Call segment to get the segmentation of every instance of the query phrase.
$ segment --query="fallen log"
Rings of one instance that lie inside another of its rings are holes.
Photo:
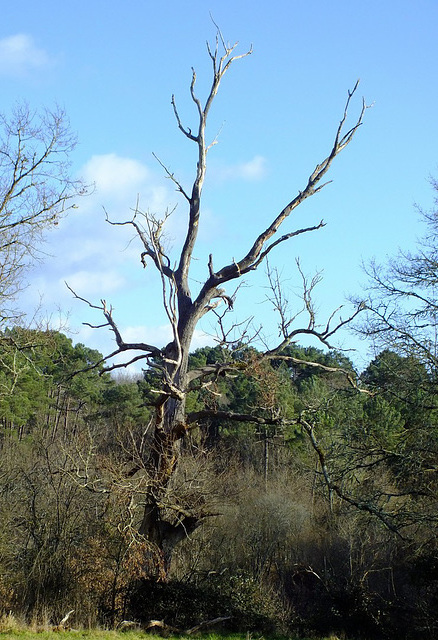
[[[189,635],[195,633],[200,630],[206,627],[213,626],[220,623],[231,619],[231,616],[227,616],[225,617],[220,617],[210,620],[204,621],[197,625],[185,631],[185,634]]]
[[[66,624],[71,614],[74,613],[74,610],[70,610],[63,618],[59,623],[59,624],[54,626],[52,629],[54,631],[65,631],[66,629]]]
[[[169,625],[161,620],[149,620],[146,624],[142,625],[143,630],[148,630],[152,629],[156,630],[160,630],[166,634],[169,633],[175,633],[183,635],[190,635],[195,633],[204,628],[215,625],[228,620],[231,619],[231,616],[224,617],[219,617],[212,619],[204,621],[186,630]]]

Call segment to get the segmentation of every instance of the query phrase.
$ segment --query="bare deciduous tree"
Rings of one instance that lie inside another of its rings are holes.
[[[325,186],[324,179],[336,156],[349,144],[362,122],[366,107],[364,101],[352,126],[347,125],[348,110],[358,84],[348,95],[343,113],[328,155],[312,171],[304,188],[278,213],[274,213],[256,235],[248,238],[248,245],[239,258],[217,269],[211,253],[208,262],[208,276],[196,293],[191,292],[189,275],[201,217],[201,196],[207,168],[207,153],[215,142],[209,143],[206,137],[207,120],[222,79],[235,61],[250,54],[251,50],[236,56],[236,46],[228,45],[218,30],[214,49],[207,45],[212,65],[212,81],[206,100],[202,103],[196,91],[196,74],[194,69],[190,86],[190,95],[196,111],[196,127],[190,128],[183,123],[174,95],[171,102],[179,131],[197,148],[196,176],[189,189],[160,163],[188,206],[188,222],[185,237],[176,264],[172,264],[163,240],[163,229],[168,213],[161,220],[137,206],[132,218],[124,222],[107,221],[115,225],[129,225],[133,227],[142,245],[141,262],[144,267],[148,261],[155,266],[162,284],[162,300],[173,334],[172,340],[163,348],[151,344],[125,342],[110,308],[104,300],[100,305],[88,304],[104,313],[105,325],[113,331],[117,347],[108,358],[134,351],[141,351],[122,364],[107,365],[109,370],[142,360],[157,373],[158,380],[151,430],[151,447],[139,469],[147,470],[147,488],[139,531],[155,546],[166,570],[175,545],[198,527],[208,514],[201,509],[191,511],[185,506],[175,504],[171,485],[179,458],[182,439],[197,422],[211,414],[210,409],[188,413],[186,409],[186,397],[189,390],[206,386],[218,376],[246,366],[244,362],[237,362],[231,358],[229,363],[215,364],[189,371],[188,358],[195,329],[201,318],[213,311],[221,322],[224,316],[217,311],[220,304],[231,310],[234,297],[226,292],[226,285],[256,270],[278,246],[295,237],[322,228],[323,222],[277,235],[280,229],[298,206]],[[322,326],[317,324],[311,301],[311,293],[314,283],[308,284],[303,275],[305,288],[304,299],[308,321],[301,327],[287,320],[282,302],[277,298],[276,302],[281,318],[281,342],[275,348],[259,355],[262,359],[277,357],[285,347],[302,335],[311,335],[327,346],[335,332],[347,322],[334,315]],[[284,417],[253,413],[243,415],[222,411],[217,416],[227,419],[256,422],[260,424],[284,424]],[[226,332],[222,332],[223,342],[227,340]]]
[[[435,207],[430,211],[418,210],[426,225],[426,232],[414,252],[401,251],[384,266],[373,261],[364,268],[369,278],[368,289],[370,293],[367,303],[368,312],[366,322],[361,325],[361,332],[373,341],[376,348],[389,348],[405,356],[414,356],[424,363],[428,369],[436,375],[438,361],[437,324],[438,299],[436,290],[438,263],[437,249],[438,243],[438,197],[435,196]],[[432,187],[438,192],[438,181],[432,180]]]
[[[58,223],[60,216],[73,206],[73,197],[86,193],[86,189],[82,183],[71,178],[69,156],[76,143],[76,137],[71,133],[65,113],[61,110],[34,112],[25,104],[18,104],[10,115],[0,114],[0,320],[4,321],[14,317],[13,300],[23,285],[23,273],[32,261],[41,256],[41,241],[46,230]]]
[[[76,146],[76,137],[71,131],[65,114],[59,107],[53,111],[45,110],[40,112],[32,111],[27,104],[17,104],[10,114],[0,114],[0,334],[2,349],[0,368],[6,375],[0,386],[0,395],[12,394],[17,380],[27,365],[16,355],[24,349],[24,332],[20,332],[20,341],[16,342],[14,333],[8,330],[8,325],[23,321],[15,302],[17,294],[26,286],[24,278],[26,271],[34,261],[43,257],[42,246],[45,232],[57,224],[61,216],[74,205],[74,197],[86,194],[88,188],[79,180],[73,179],[70,174],[70,154]],[[27,346],[31,345],[33,339],[31,334]]]

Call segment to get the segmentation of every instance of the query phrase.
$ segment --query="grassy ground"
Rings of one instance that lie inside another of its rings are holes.
[[[0,616],[0,640],[163,640],[163,636],[148,632],[137,630],[116,631],[96,630],[58,630],[48,625],[45,627],[27,626],[21,623],[11,614]],[[168,640],[184,640],[190,637],[194,640],[307,640],[296,636],[282,637],[264,637],[260,634],[222,634],[211,632],[199,633],[189,636],[185,634],[177,635],[172,633],[164,636]],[[328,638],[312,638],[312,640],[339,640],[335,635]]]
[[[13,631],[0,631],[0,640],[55,640],[60,637],[60,640],[146,640],[163,640],[163,636],[158,636],[143,632],[124,632],[102,631],[67,631],[63,632],[49,631],[39,631],[15,630]],[[203,634],[192,636],[197,640],[272,640],[259,635],[243,634],[224,635],[214,634]],[[166,640],[181,640],[182,636],[166,636]],[[338,640],[337,636],[331,636],[328,638],[320,638],[319,640]],[[283,638],[283,640],[298,640],[296,637]],[[307,640],[304,638],[300,638],[299,640]],[[311,640],[318,640],[316,637]]]
[[[60,632],[45,630],[37,631],[33,631],[22,629],[6,630],[0,630],[0,640],[58,640],[96,640],[163,640],[164,637],[138,631],[132,631],[124,632],[88,630],[86,631],[64,631]],[[272,640],[256,634],[237,634],[221,635],[212,633],[192,636],[197,640]],[[181,640],[181,638],[186,636],[166,636],[167,640]],[[322,638],[319,640],[338,640],[334,635],[329,638]],[[291,637],[286,640],[298,640]]]

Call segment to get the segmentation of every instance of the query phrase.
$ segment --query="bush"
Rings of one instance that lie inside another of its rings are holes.
[[[220,617],[230,617],[222,623],[222,628],[227,631],[258,631],[268,633],[275,631],[275,608],[271,602],[263,597],[256,582],[251,578],[242,574],[230,576],[212,574],[196,583],[192,582],[172,581],[166,583],[144,580],[138,582],[132,590],[128,605],[130,617],[141,623],[145,623],[152,619],[158,619],[173,627],[186,630],[203,622]]]

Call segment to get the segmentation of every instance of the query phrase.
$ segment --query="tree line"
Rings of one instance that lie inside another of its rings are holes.
[[[436,463],[438,432],[434,379],[419,359],[384,349],[361,374],[361,394],[336,369],[353,372],[353,365],[342,354],[295,346],[286,350],[291,359],[269,361],[249,377],[246,370],[232,378],[221,376],[207,389],[195,389],[187,399],[190,413],[214,404],[218,417],[201,419],[184,439],[179,463],[161,508],[175,527],[182,522],[203,522],[174,545],[166,566],[160,548],[138,532],[150,480],[144,452],[153,457],[151,425],[154,408],[151,402],[157,374],[152,367],[136,378],[102,373],[101,354],[54,332],[12,330],[5,336],[15,340],[21,367],[13,392],[1,396],[0,563],[2,609],[36,617],[49,610],[55,620],[72,608],[81,624],[115,624],[124,618],[144,622],[161,618],[177,628],[188,628],[209,618],[230,617],[229,629],[331,631],[374,637],[418,631],[419,635],[433,632],[436,595]],[[189,370],[226,362],[232,354],[220,346],[198,349],[189,357]],[[255,406],[269,413],[281,411],[285,420],[268,423],[251,419]],[[258,362],[256,351],[245,346],[233,357]],[[12,373],[2,366],[1,381],[6,388]],[[249,416],[246,422],[220,416]],[[312,418],[312,437],[306,428]]]

